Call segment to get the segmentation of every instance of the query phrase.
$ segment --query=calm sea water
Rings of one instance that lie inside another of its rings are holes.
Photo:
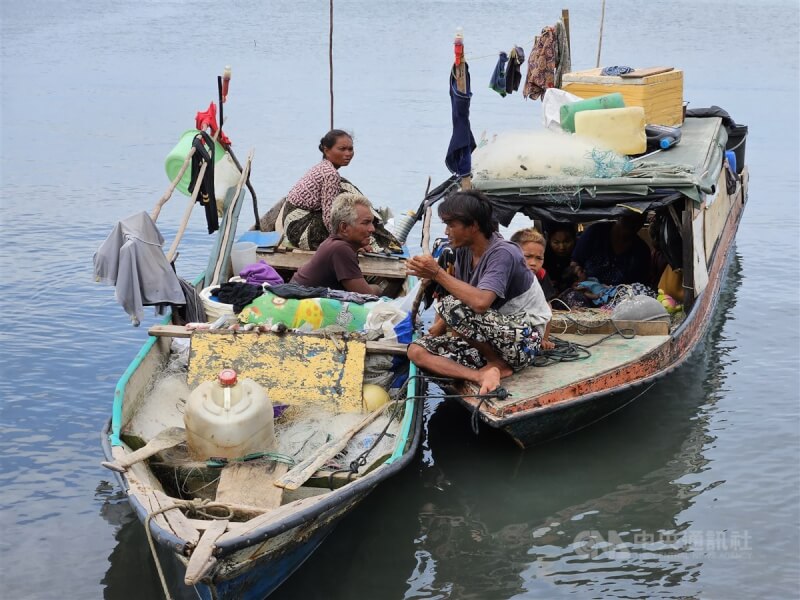
[[[798,6],[796,0],[642,2],[607,0],[602,64],[671,65],[685,69],[685,97],[693,108],[718,104],[751,129],[745,148],[751,175],[750,199],[712,330],[690,362],[630,407],[604,422],[564,440],[524,452],[488,431],[475,438],[460,407],[429,401],[423,452],[412,466],[367,499],[274,597],[281,598],[702,598],[797,597],[800,584],[800,500],[798,262]],[[0,380],[0,492],[1,596],[9,598],[159,598],[160,589],[141,526],[100,462],[99,430],[109,414],[115,383],[145,338],[145,327],[133,329],[109,289],[92,283],[92,255],[118,219],[153,206],[166,187],[162,159],[216,93],[215,77],[227,63],[234,66],[226,127],[241,158],[256,148],[252,179],[265,210],[319,157],[315,146],[328,126],[327,2],[209,2],[28,1],[2,4],[2,123],[0,229],[2,376]],[[520,44],[528,51],[535,33],[558,18],[563,4],[547,0],[533,4],[471,0],[400,3],[337,0],[335,18],[335,123],[355,133],[357,156],[345,173],[377,204],[403,210],[417,207],[429,175],[437,182],[446,176],[443,158],[450,132],[447,80],[456,25],[464,27],[473,80],[472,126],[475,133],[539,126],[541,105],[515,95],[502,99],[486,87],[498,52]],[[600,0],[570,6],[574,69],[595,66]],[[201,269],[211,242],[198,209],[180,249],[179,274],[189,278]],[[176,194],[158,220],[166,239],[172,240],[187,200]],[[181,580],[167,560],[170,582]]]

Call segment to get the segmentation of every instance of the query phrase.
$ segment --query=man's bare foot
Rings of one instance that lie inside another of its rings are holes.
[[[479,394],[483,395],[493,391],[499,386],[501,379],[501,371],[497,367],[489,365],[480,369],[478,373],[480,388]]]

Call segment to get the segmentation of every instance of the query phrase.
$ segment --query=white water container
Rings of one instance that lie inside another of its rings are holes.
[[[645,133],[645,115],[643,107],[633,106],[634,107],[593,110],[586,110],[575,114],[575,132],[579,135],[596,139],[601,144],[617,153],[627,155],[644,153],[647,147],[647,139]]]
[[[249,265],[257,263],[257,245],[253,242],[243,241],[245,242],[238,242],[233,244],[230,255],[232,270],[234,275],[238,276],[243,269]]]
[[[254,452],[273,451],[276,447],[272,405],[264,388],[251,379],[238,380],[236,372],[231,368],[221,371],[216,381],[204,382],[191,392],[187,403],[184,419],[188,446],[193,459],[204,460],[213,457],[238,458]]]

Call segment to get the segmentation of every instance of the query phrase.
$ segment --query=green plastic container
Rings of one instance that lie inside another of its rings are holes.
[[[188,154],[192,146],[192,141],[199,131],[195,129],[191,129],[184,132],[179,141],[166,157],[165,162],[165,169],[170,182],[176,177]],[[191,178],[191,166],[189,166],[175,188],[185,195],[190,196],[188,188]],[[215,164],[221,160],[225,151],[219,143],[215,141],[215,151],[214,158]]]
[[[575,114],[582,111],[589,110],[607,109],[616,108],[624,108],[625,106],[622,94],[618,93],[611,93],[613,94],[604,95],[563,105],[560,109],[560,123],[563,130],[571,133],[575,133]]]

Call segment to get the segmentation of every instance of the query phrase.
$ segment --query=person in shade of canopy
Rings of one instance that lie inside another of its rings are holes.
[[[322,242],[312,258],[296,272],[290,282],[309,287],[322,287],[366,294],[381,295],[381,288],[366,281],[359,266],[357,251],[367,245],[374,230],[372,207],[368,199],[356,194],[341,194],[331,206],[330,219],[332,234]]]
[[[499,386],[501,379],[528,366],[538,352],[545,326],[552,314],[537,279],[527,266],[519,246],[502,238],[495,230],[491,203],[482,193],[472,190],[453,194],[439,205],[438,214],[446,226],[446,234],[455,253],[454,273],[447,273],[432,256],[416,256],[407,261],[407,273],[435,282],[448,292],[438,301],[437,314],[428,334],[409,345],[408,356],[418,367],[430,373],[469,381],[479,385],[481,395],[493,391]]]
[[[646,286],[650,281],[650,251],[648,246],[637,234],[643,223],[645,216],[631,212],[619,217],[615,222],[600,222],[592,225],[579,237],[572,255],[572,262],[581,266],[589,278],[595,278],[601,283],[612,285],[641,283]]]

